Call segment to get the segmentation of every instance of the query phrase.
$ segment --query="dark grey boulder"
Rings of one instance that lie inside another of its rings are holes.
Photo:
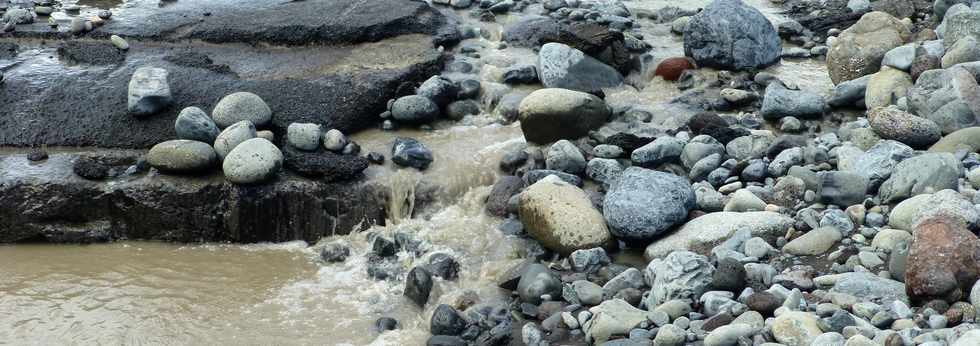
[[[766,17],[755,8],[745,4],[740,0],[715,0],[700,13],[692,17],[684,31],[684,47],[686,55],[693,58],[699,66],[735,70],[762,68],[778,62],[782,51],[781,41],[776,30]]]
[[[564,44],[552,42],[542,46],[539,55],[539,77],[543,85],[548,88],[560,88],[592,93],[599,91],[604,88],[616,87],[623,83],[623,77],[616,69],[588,55],[581,51]]]
[[[461,335],[466,326],[466,322],[460,314],[455,309],[448,305],[444,304],[440,304],[434,311],[430,320],[430,332],[434,335],[456,336]]]
[[[214,121],[201,109],[197,107],[187,107],[180,112],[175,122],[175,129],[178,138],[203,142],[208,143],[213,143],[220,132]]]
[[[662,234],[675,225],[686,219],[688,212],[696,206],[695,194],[688,179],[668,173],[633,167],[625,170],[620,178],[611,184],[603,202],[603,212],[611,233],[618,238],[629,240],[650,240]]]
[[[860,174],[847,172],[833,171],[828,172],[824,172],[819,175],[821,180],[819,195],[822,203],[831,204],[845,207],[862,203],[866,196],[866,192],[868,188],[868,179]]]
[[[537,304],[542,301],[541,296],[547,294],[552,296],[552,298],[557,298],[561,296],[562,288],[561,282],[555,274],[549,269],[543,265],[535,263],[528,266],[521,276],[517,289],[522,301],[533,304]]]
[[[428,98],[434,102],[440,107],[444,107],[453,101],[456,97],[459,89],[455,83],[444,77],[436,75],[426,80],[417,90],[417,95]]]
[[[788,89],[780,83],[771,83],[767,86],[760,112],[763,117],[768,120],[773,120],[788,116],[806,119],[818,117],[824,113],[825,107],[825,101],[820,95],[804,91]]]
[[[404,295],[417,305],[423,308],[428,301],[433,284],[431,272],[422,267],[415,267],[407,274]]]
[[[158,144],[151,148],[146,157],[148,163],[153,167],[165,172],[182,174],[197,173],[205,172],[213,168],[218,161],[218,157],[211,145],[203,142],[190,140],[172,140]]]
[[[399,98],[392,104],[391,111],[392,117],[399,122],[410,124],[425,124],[436,120],[440,113],[438,104],[431,99],[427,97],[419,95],[410,95]]]
[[[392,146],[392,161],[399,166],[412,167],[421,170],[426,169],[434,159],[432,152],[417,140],[410,138],[401,137],[396,138]]]

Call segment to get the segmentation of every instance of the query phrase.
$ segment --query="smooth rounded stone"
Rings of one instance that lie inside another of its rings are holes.
[[[766,207],[766,203],[760,198],[756,196],[746,189],[741,189],[731,195],[729,201],[725,206],[724,211],[728,212],[764,211]]]
[[[828,97],[827,102],[831,107],[852,107],[865,108],[864,99],[867,87],[871,77],[871,74],[839,83],[834,88],[832,94]]]
[[[682,34],[686,31],[689,21],[690,23],[691,18],[690,16],[684,16],[674,19],[671,23],[671,32],[675,34]]]
[[[582,303],[587,306],[593,306],[601,304],[603,300],[603,289],[598,285],[586,280],[577,280],[572,283],[572,288],[576,293],[577,296]]]
[[[319,147],[321,136],[321,128],[319,124],[307,123],[291,123],[287,128],[287,140],[290,145],[298,149],[308,151],[314,151]]]
[[[787,346],[810,346],[817,337],[823,333],[818,326],[818,320],[816,316],[807,312],[791,311],[779,315],[774,321],[772,325],[772,334],[777,341]]]
[[[469,115],[475,115],[480,114],[480,103],[474,100],[461,100],[450,103],[446,108],[446,117],[451,120],[460,120]]]
[[[908,297],[905,291],[905,285],[900,282],[894,280],[883,278],[868,272],[851,272],[847,273],[830,275],[813,279],[822,286],[828,283],[831,287],[830,292],[847,294],[858,298],[862,301],[875,301],[884,304],[889,304],[894,301],[908,302]]]
[[[727,154],[734,159],[742,161],[750,159],[762,158],[766,153],[768,149],[775,139],[771,133],[759,133],[757,132],[747,136],[738,137],[727,143],[726,148]]]
[[[248,92],[236,92],[223,97],[217,104],[212,112],[212,116],[216,124],[221,128],[225,128],[235,123],[245,120],[251,121],[256,127],[262,127],[266,125],[271,121],[272,111],[262,98],[255,94]]]
[[[433,335],[458,336],[462,333],[466,326],[466,322],[461,314],[450,306],[445,304],[440,304],[434,311],[431,317],[429,325],[430,331]]]
[[[208,143],[214,143],[220,131],[211,118],[202,110],[196,107],[187,107],[180,112],[175,122],[175,131],[178,138],[203,142]]]
[[[662,136],[647,144],[635,150],[631,154],[631,161],[635,164],[642,167],[653,168],[665,163],[679,160],[686,144],[683,140],[670,136]]]
[[[980,252],[980,239],[967,228],[965,223],[957,218],[939,215],[921,221],[915,227],[907,261],[905,281],[910,298],[920,301],[926,301],[934,299],[942,299],[952,302],[965,298],[971,288],[980,276],[980,266],[975,259]]]
[[[966,9],[952,13],[947,13],[943,21],[945,28],[943,37],[943,43],[948,52],[957,42],[968,37],[972,37],[976,39],[980,39],[980,8],[974,5],[971,9]]]
[[[844,336],[839,333],[835,332],[827,332],[829,333],[824,333],[816,337],[813,341],[813,345],[838,346],[844,346],[846,342]]]
[[[908,91],[908,103],[910,112],[931,120],[937,123],[944,134],[950,134],[958,130],[972,126],[977,123],[976,117],[980,114],[980,87],[973,73],[958,65],[948,69],[934,69],[923,72],[916,81],[915,86]]]
[[[725,153],[725,146],[712,137],[705,135],[698,135],[686,143],[680,157],[682,164],[688,168],[692,168],[700,161],[705,158],[715,154],[722,155]]]
[[[392,104],[391,111],[392,117],[399,122],[409,124],[426,124],[435,120],[439,115],[439,106],[430,99],[424,96],[416,95],[410,95],[399,98]]]
[[[397,320],[393,318],[389,317],[381,317],[375,321],[375,331],[379,333],[384,333],[382,332],[388,331],[395,330],[399,328],[399,324]]]
[[[519,193],[524,187],[524,182],[521,178],[514,176],[503,176],[494,184],[487,199],[485,209],[489,214],[497,216],[504,217],[508,215],[507,206],[508,202],[511,197]]]
[[[435,75],[423,82],[419,87],[416,93],[417,95],[428,99],[436,104],[435,116],[431,117],[434,119],[438,114],[438,108],[446,106],[456,98],[459,90],[455,83],[448,79],[439,75]],[[391,108],[394,117],[398,120],[413,123],[420,123],[427,116],[420,113],[430,110],[428,106],[416,99],[412,99],[397,109],[405,116],[411,114],[415,117],[408,116],[407,120],[402,120],[397,113],[394,103]],[[402,97],[395,101],[401,100],[406,97]]]
[[[865,99],[866,109],[873,110],[878,107],[885,107],[896,104],[900,98],[905,97],[913,86],[913,82],[911,76],[907,73],[901,70],[888,67],[884,67],[878,72],[871,75],[866,88]],[[869,121],[871,116],[869,113]]]
[[[980,148],[980,127],[970,127],[956,131],[945,136],[939,141],[931,146],[929,149],[930,152],[938,152],[955,153],[961,150],[965,150],[968,152],[973,152]]]
[[[658,236],[667,231],[672,226],[685,220],[689,211],[694,208],[696,201],[694,192],[689,182],[684,178],[672,174],[635,167],[630,167],[610,186],[603,202],[603,213],[611,233],[620,239],[633,240],[647,240]]]
[[[579,175],[584,172],[587,164],[585,158],[579,149],[574,144],[567,140],[559,140],[549,148],[546,158],[546,169],[559,171],[571,174]]]
[[[589,131],[594,130],[605,124],[610,115],[610,110],[603,101],[596,96],[581,92],[564,89],[549,88],[535,91],[522,100],[519,107],[519,116],[522,130],[526,139],[530,142],[542,144],[553,142],[560,139],[575,139],[588,135]]]
[[[504,83],[513,84],[532,84],[538,82],[538,77],[537,68],[533,65],[519,64],[508,67],[504,72],[502,79]]]
[[[920,194],[905,200],[895,206],[889,214],[889,226],[903,230],[911,230],[920,221],[928,217],[939,214],[960,218],[971,227],[980,226],[980,214],[972,202],[954,190],[945,189],[931,194]]]
[[[847,3],[847,7],[854,13],[863,13],[871,11],[871,4],[870,0],[849,0]]]
[[[728,239],[739,229],[750,229],[752,237],[758,237],[774,240],[778,237],[784,235],[787,229],[793,225],[794,221],[790,218],[774,212],[763,211],[738,213],[734,212],[718,212],[706,214],[688,222],[675,231],[652,243],[645,250],[645,257],[649,259],[661,258],[676,250],[689,250],[707,254],[710,249]]]
[[[941,137],[940,129],[936,123],[928,119],[918,117],[901,110],[894,106],[874,108],[868,112],[869,121],[876,134],[878,134],[881,138],[899,141],[914,148],[924,148],[937,142]]]
[[[818,191],[820,200],[822,203],[846,206],[858,204],[864,201],[869,183],[867,178],[855,173],[836,171],[830,171],[817,174],[821,180],[820,190]]]
[[[807,119],[814,118],[821,116],[825,109],[825,102],[822,96],[808,92],[788,89],[780,83],[771,83],[766,88],[762,106],[760,113],[764,119],[773,120],[788,116]]]
[[[685,71],[691,70],[695,70],[697,67],[692,59],[685,57],[671,57],[663,60],[658,63],[656,68],[654,71],[654,75],[662,78],[667,81],[677,81],[683,75]]]
[[[745,242],[743,246],[745,251],[743,251],[746,256],[758,258],[760,259],[765,258],[770,254],[775,253],[776,249],[771,246],[765,239],[758,237],[753,237]]]
[[[616,87],[623,83],[623,77],[616,69],[590,56],[579,50],[564,44],[555,42],[550,42],[541,46],[538,59],[539,75],[542,84],[547,88],[561,88],[584,92],[590,92],[599,91],[604,88]]]
[[[743,264],[737,259],[730,257],[725,257],[719,261],[717,270],[715,271],[712,284],[712,288],[718,290],[723,290],[735,292],[740,291],[745,285],[745,278],[746,274]]]
[[[972,329],[974,330],[967,331],[952,343],[951,346],[965,346],[980,345],[980,329]]]
[[[952,153],[927,153],[904,160],[897,165],[894,172],[889,179],[885,181],[879,189],[879,193],[882,203],[893,203],[917,195],[931,193],[941,190],[955,188],[961,174],[962,166]]]
[[[873,247],[890,251],[901,243],[910,241],[912,237],[911,233],[898,229],[881,229],[874,237],[871,244]]]
[[[886,263],[876,254],[871,252],[861,251],[858,255],[861,265],[865,267],[870,269],[878,267],[883,265]]]
[[[560,297],[562,289],[561,282],[555,274],[551,272],[548,268],[540,264],[534,263],[528,265],[521,276],[516,289],[523,302],[534,304],[540,304],[542,295],[550,295],[553,297]]]
[[[589,322],[585,324],[586,341],[595,344],[601,344],[609,339],[614,335],[627,335],[630,331],[641,323],[647,321],[647,312],[634,307],[624,300],[620,299],[613,299],[605,301],[599,305],[588,309],[593,314],[593,318]]]
[[[322,139],[324,148],[330,151],[339,152],[343,150],[350,144],[348,140],[344,134],[340,131],[336,129],[332,129],[323,134]]]
[[[262,130],[264,131],[257,131],[256,133],[256,137],[265,139],[271,142],[275,142],[275,135],[272,131],[266,130]]]
[[[732,324],[719,327],[710,332],[704,340],[704,346],[731,346],[738,345],[739,338],[748,338],[759,332],[760,328],[745,324]]]
[[[576,250],[607,246],[612,240],[601,213],[596,210],[588,196],[584,191],[554,176],[549,176],[533,184],[520,194],[520,218],[527,232],[549,249],[564,254],[569,254]]]
[[[795,117],[790,116],[788,117],[784,117],[780,119],[780,130],[784,132],[797,132],[801,131],[803,127],[802,123],[799,119]]]
[[[170,106],[173,100],[168,80],[168,71],[162,68],[146,67],[140,67],[134,72],[128,85],[128,112],[138,117],[143,117],[155,114],[165,109]]]
[[[978,43],[976,38],[967,36],[961,39],[951,46],[941,60],[941,67],[945,69],[961,63],[980,61],[980,46]]]
[[[966,173],[967,182],[968,180],[974,189],[980,188],[980,167],[975,167],[971,169]]]
[[[782,45],[775,28],[763,14],[753,7],[738,0],[717,0],[706,6],[704,10],[690,18],[684,32],[684,43],[685,55],[693,58],[699,66],[731,70],[758,69],[774,64],[779,61]]]
[[[842,235],[840,231],[833,227],[821,227],[810,231],[797,238],[787,243],[782,249],[785,252],[794,255],[819,255],[828,251],[835,244],[842,239]]]
[[[800,165],[804,163],[804,149],[800,147],[796,147],[785,150],[779,153],[770,163],[768,170],[771,176],[776,177],[780,177],[786,175],[790,167]]]
[[[659,328],[656,336],[653,341],[655,346],[681,346],[685,344],[687,334],[684,330],[672,324],[668,324]]]
[[[224,159],[222,167],[226,179],[237,184],[251,184],[263,182],[275,177],[283,163],[283,154],[276,146],[267,140],[260,138],[251,138],[236,146],[231,151]]]
[[[218,161],[218,157],[211,145],[198,141],[181,139],[163,142],[153,146],[147,154],[146,158],[149,165],[160,170],[165,172],[182,174],[185,173],[194,173],[205,172],[213,168]]]
[[[914,60],[917,46],[915,43],[911,43],[894,48],[888,51],[884,56],[882,62],[882,66],[887,66],[904,71],[909,71]]]
[[[117,35],[111,35],[110,37],[110,41],[117,49],[124,50],[124,51],[129,49],[130,47],[129,43],[124,39],[121,37]]]
[[[392,145],[391,160],[396,164],[405,167],[412,167],[421,170],[427,169],[434,159],[431,151],[416,139],[403,137],[397,137]]]
[[[236,147],[241,143],[247,140],[252,139],[257,137],[255,126],[251,122],[246,120],[247,121],[241,121],[225,128],[216,138],[213,146],[215,151],[220,159],[224,160],[227,155]]]
[[[847,171],[860,175],[868,179],[868,186],[872,191],[878,187],[885,181],[890,178],[899,162],[913,156],[914,151],[912,148],[900,142],[892,140],[882,140],[877,143],[855,159],[853,165],[848,167]]]
[[[688,176],[691,181],[703,181],[708,178],[708,175],[713,171],[719,168],[722,163],[722,158],[721,154],[715,153],[703,158],[693,165],[691,168]],[[726,172],[725,177],[727,178],[728,174]]]
[[[831,46],[827,56],[827,67],[832,81],[837,84],[877,72],[886,53],[891,50],[907,43],[912,37],[909,27],[901,21],[884,12],[871,12],[862,16],[860,20],[852,26],[842,32]]]
[[[609,186],[614,181],[619,178],[624,170],[622,166],[617,160],[611,159],[594,158],[588,162],[586,169],[586,176],[595,181],[600,183],[604,186]]]
[[[647,306],[658,306],[670,300],[679,299],[695,299],[708,290],[713,281],[714,266],[710,264],[707,257],[687,251],[676,251],[663,258],[652,259],[644,271],[645,280],[651,288],[650,294],[644,301]]]
[[[415,267],[407,274],[404,295],[405,296],[419,307],[424,307],[428,301],[433,286],[432,275],[424,267]]]

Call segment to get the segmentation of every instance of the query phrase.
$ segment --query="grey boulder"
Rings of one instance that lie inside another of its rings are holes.
[[[439,106],[429,98],[418,95],[409,95],[397,99],[392,105],[391,110],[391,114],[394,119],[400,122],[410,124],[425,124],[434,121],[439,115]]]
[[[187,107],[180,112],[175,122],[175,129],[178,138],[203,142],[208,143],[213,143],[220,131],[212,119],[201,109],[197,107]]]
[[[539,54],[539,77],[543,85],[548,88],[561,88],[585,92],[599,91],[603,88],[615,87],[621,85],[623,81],[621,74],[615,69],[588,55],[581,51],[561,43],[552,42],[542,45]]]
[[[237,184],[254,184],[270,180],[277,174],[283,163],[283,153],[271,142],[262,138],[253,138],[239,144],[226,156],[222,166],[225,177],[228,181]]]
[[[217,104],[212,112],[212,116],[216,124],[221,128],[225,128],[240,121],[247,120],[257,127],[263,127],[271,121],[272,111],[263,99],[257,95],[249,92],[236,92],[223,97]]]
[[[962,171],[962,164],[953,154],[945,153],[928,153],[910,158],[898,163],[890,178],[883,183],[879,190],[879,195],[882,203],[893,203],[917,195],[937,192],[941,190],[955,188]]]
[[[213,146],[219,158],[223,160],[236,146],[245,141],[257,137],[256,127],[249,121],[241,121],[225,128],[216,138]]]
[[[684,30],[684,53],[695,60],[699,66],[733,70],[764,68],[779,61],[782,50],[781,41],[776,30],[766,17],[755,8],[744,3],[740,0],[716,0],[710,4],[701,12],[691,18]]]
[[[152,147],[147,154],[146,158],[149,165],[160,170],[165,172],[183,174],[205,172],[213,168],[218,160],[217,155],[210,144],[198,141],[181,139],[162,142]]]
[[[605,123],[610,115],[610,109],[602,99],[590,94],[566,89],[552,88],[548,88],[535,91],[523,99],[519,105],[518,110],[521,128],[527,141],[540,144],[552,142],[561,139],[575,139],[588,135],[589,131],[597,129]]]
[[[625,170],[620,178],[611,185],[603,203],[603,212],[611,233],[619,238],[629,240],[650,240],[662,234],[675,225],[685,220],[689,211],[694,208],[696,201],[695,194],[688,180],[672,174],[635,167],[631,167]]]
[[[140,117],[147,116],[158,113],[170,106],[173,100],[168,80],[168,71],[162,68],[146,67],[141,67],[134,72],[128,86],[128,111],[135,116]]]
[[[821,116],[825,109],[825,101],[820,95],[798,90],[790,90],[784,87],[782,83],[774,82],[767,86],[760,112],[763,117],[768,120],[773,120],[788,116],[799,118],[813,118]]]

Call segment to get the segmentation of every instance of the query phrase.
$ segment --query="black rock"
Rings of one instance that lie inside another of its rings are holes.
[[[511,321],[505,321],[498,324],[489,330],[479,335],[476,341],[476,344],[482,346],[503,346],[507,345],[511,342],[513,325]]]
[[[399,232],[394,234],[394,238],[395,244],[397,248],[405,251],[417,256],[425,252],[422,247],[423,244],[422,241],[413,237],[411,233]]]
[[[487,199],[485,208],[489,214],[502,217],[508,215],[508,202],[510,198],[521,191],[524,187],[524,182],[521,178],[514,176],[503,176],[494,185]]]
[[[459,87],[457,95],[457,99],[470,99],[475,98],[478,96],[481,89],[481,84],[478,80],[472,79],[467,79],[459,82]]]
[[[462,333],[466,326],[466,322],[460,314],[455,309],[448,305],[444,304],[440,304],[434,311],[430,320],[430,332],[434,335],[447,335],[456,336]]]
[[[740,292],[744,288],[746,272],[742,263],[736,259],[731,257],[724,257],[718,264],[717,270],[714,272],[712,285],[715,289],[733,292]]]
[[[392,161],[400,166],[413,167],[422,170],[426,169],[434,159],[431,151],[420,142],[411,138],[397,137],[392,146]]]
[[[405,287],[404,294],[407,297],[420,307],[424,307],[428,300],[433,285],[432,276],[424,267],[414,267],[408,274]]]
[[[350,251],[349,247],[343,244],[333,243],[327,245],[321,250],[320,255],[321,259],[326,262],[342,262],[346,260],[346,258],[350,256]]]
[[[137,171],[142,171],[145,167],[145,162],[141,163],[135,157],[107,155],[79,155],[73,165],[73,172],[77,175],[88,180],[101,180],[118,175],[122,172],[127,170],[131,165],[137,165]]]
[[[740,175],[741,180],[748,182],[764,182],[766,178],[768,171],[768,166],[765,161],[756,159],[758,160],[752,160],[742,171]]]
[[[783,135],[776,138],[772,143],[767,150],[766,156],[771,159],[775,158],[778,154],[787,149],[806,146],[807,140],[806,136],[794,135]]]
[[[439,76],[434,76],[423,82],[417,91],[417,95],[426,97],[434,102],[440,107],[444,107],[453,101],[457,95],[459,90],[455,83],[445,77]]]
[[[538,75],[536,66],[532,65],[518,65],[508,68],[503,75],[503,82],[510,84],[532,84],[538,82]]]
[[[465,346],[468,344],[464,340],[456,336],[442,335],[435,335],[430,337],[426,344],[428,346]]]
[[[386,331],[395,330],[399,328],[399,324],[397,320],[393,318],[389,317],[382,317],[375,321],[375,328],[378,333],[382,333]]]
[[[704,134],[714,138],[723,144],[725,144],[738,137],[745,136],[751,134],[748,130],[741,128],[730,128],[728,122],[716,114],[712,113],[698,113],[691,118],[688,122],[688,126],[694,134],[699,135]]]
[[[28,153],[27,158],[28,160],[34,162],[45,160],[49,158],[49,155],[45,149],[41,148],[34,148]]]
[[[524,148],[520,148],[517,150],[515,150],[505,153],[501,160],[499,164],[500,169],[506,173],[512,174],[528,160],[529,155]]]
[[[376,152],[371,152],[366,155],[366,159],[371,163],[381,165],[379,164],[383,164],[385,160],[385,156],[383,154]]]
[[[381,257],[375,254],[369,254],[368,257],[367,267],[366,269],[368,276],[378,280],[385,280],[397,277],[402,270],[399,264],[394,258],[387,258]]]
[[[316,179],[321,179],[327,181],[343,181],[355,179],[370,165],[367,159],[354,155],[343,155],[324,150],[313,152],[302,151],[291,146],[283,146],[284,163],[284,167],[305,177]]]
[[[841,333],[845,327],[851,326],[855,326],[856,324],[855,320],[850,314],[843,310],[836,310],[831,317],[825,318],[823,320],[829,328],[828,332],[834,332]]]
[[[395,242],[388,238],[382,236],[378,236],[373,239],[372,245],[372,252],[376,255],[382,257],[389,257],[394,256],[397,252],[397,248]]]
[[[454,280],[458,278],[460,266],[458,262],[450,255],[443,253],[436,253],[430,256],[427,268],[429,272],[438,277],[440,277],[446,280]]]
[[[561,281],[548,268],[543,265],[535,263],[528,266],[521,276],[517,289],[522,301],[537,304],[541,302],[541,297],[547,294],[556,298],[561,296],[562,288]]]

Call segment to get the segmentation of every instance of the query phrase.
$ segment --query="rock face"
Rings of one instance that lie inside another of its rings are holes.
[[[576,49],[560,43],[552,42],[542,46],[539,53],[539,77],[543,85],[548,88],[561,88],[585,92],[599,91],[603,88],[619,86],[623,82],[623,78],[617,70]]]
[[[173,100],[169,86],[168,75],[168,71],[161,68],[147,67],[143,67],[136,70],[133,74],[129,83],[128,102],[128,111],[132,114],[138,117],[148,116],[159,112],[170,106]]]
[[[283,163],[283,153],[273,144],[264,138],[254,138],[245,141],[237,146],[224,158],[223,169],[226,179],[236,184],[252,184],[266,181],[276,176]]]
[[[694,192],[688,180],[672,174],[635,167],[625,169],[622,176],[611,185],[603,203],[603,213],[612,234],[621,239],[642,241],[653,239],[667,231],[672,226],[686,219],[688,212],[695,207],[696,200]]]
[[[175,128],[178,138],[203,142],[208,143],[213,143],[220,132],[213,120],[202,110],[196,107],[188,107],[181,111],[175,122]]]
[[[685,54],[694,59],[699,66],[735,70],[761,68],[778,62],[782,50],[781,41],[774,27],[757,9],[745,4],[740,0],[715,0],[701,12],[691,18],[684,31],[684,44]]]
[[[931,120],[938,124],[943,134],[948,134],[967,127],[975,125],[980,112],[980,86],[974,76],[967,70],[959,66],[943,70],[937,69],[923,72],[916,81],[915,86],[908,91],[908,104],[911,112],[920,116]]]
[[[549,176],[531,185],[520,195],[519,206],[520,219],[528,233],[549,249],[566,255],[576,250],[608,246],[612,239],[601,214],[592,204],[587,194],[582,190],[554,176]]]
[[[216,124],[221,128],[225,128],[237,122],[246,120],[251,122],[257,127],[263,127],[271,121],[272,111],[262,98],[255,94],[248,92],[236,92],[222,98],[217,104],[212,112],[212,116]]]
[[[894,106],[874,108],[868,112],[868,118],[872,128],[878,136],[884,139],[889,139],[899,141],[914,148],[925,148],[938,141],[941,137],[940,129],[936,123],[928,119],[918,117],[901,110]]]
[[[205,172],[214,167],[218,159],[217,155],[213,149],[209,144],[203,142],[188,140],[173,140],[158,144],[151,148],[146,157],[149,164],[153,167],[165,172],[176,173],[194,173]]]
[[[858,22],[841,33],[835,43],[831,46],[827,56],[827,65],[832,81],[837,84],[877,72],[886,53],[890,50],[906,43],[911,39],[911,31],[901,21],[884,12],[871,12],[862,16]]]
[[[645,251],[645,257],[649,259],[666,257],[671,251],[688,250],[707,255],[713,247],[730,238],[737,230],[744,229],[751,230],[752,236],[764,238],[769,241],[773,241],[778,237],[784,235],[793,224],[793,219],[775,212],[746,212],[742,213],[730,212],[717,212],[704,215],[686,223],[678,230],[656,241],[648,246]]]
[[[662,259],[655,259],[650,262],[644,272],[646,282],[651,287],[651,291],[644,303],[651,309],[667,301],[675,299],[696,299],[706,292],[712,283],[715,267],[710,264],[707,257],[686,251],[677,251]]]
[[[908,294],[913,300],[945,299],[951,303],[965,298],[980,275],[980,240],[966,228],[965,224],[954,218],[938,216],[923,220],[915,227],[905,274],[905,281]]]
[[[284,158],[284,167],[302,176],[312,179],[329,182],[351,180],[358,178],[363,171],[370,165],[367,159],[356,155],[343,155],[327,151],[308,152],[286,146],[283,150]]]
[[[955,188],[962,167],[960,162],[950,153],[927,153],[907,159],[897,165],[891,177],[882,184],[879,193],[883,203],[892,203],[913,196],[926,193],[931,193],[946,189]]]
[[[575,139],[587,135],[590,130],[596,129],[603,125],[610,116],[610,110],[602,99],[586,93],[565,89],[549,88],[535,91],[521,101],[518,112],[522,130],[526,139],[531,142],[543,144],[562,139]]]

